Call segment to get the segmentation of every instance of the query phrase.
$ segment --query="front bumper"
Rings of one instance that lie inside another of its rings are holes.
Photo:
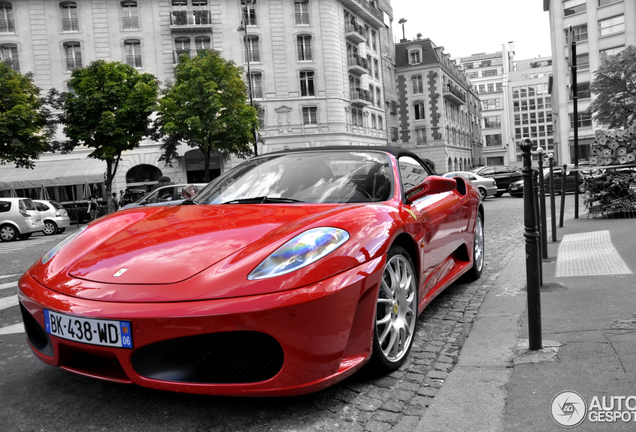
[[[19,281],[19,298],[28,340],[36,356],[45,363],[94,378],[164,390],[217,395],[282,396],[307,393],[325,388],[347,377],[363,366],[371,355],[376,302],[385,260],[383,256],[313,285],[280,293],[247,297],[176,303],[117,303],[82,299],[58,293],[39,284],[27,273]],[[105,347],[74,342],[44,332],[44,308],[60,313],[89,318],[131,321],[133,349]],[[244,361],[239,369],[260,369],[260,363],[269,362],[273,364],[264,374],[234,372],[226,374],[202,372],[194,358],[208,358],[202,369],[218,369],[218,358],[223,357],[222,364]]]

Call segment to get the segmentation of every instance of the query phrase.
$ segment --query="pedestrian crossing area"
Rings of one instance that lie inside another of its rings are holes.
[[[0,336],[23,333],[24,329],[18,305],[18,298],[17,293],[18,281],[22,274],[0,275]]]

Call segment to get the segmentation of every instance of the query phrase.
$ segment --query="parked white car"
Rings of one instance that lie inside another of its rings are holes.
[[[483,177],[477,174],[470,172],[458,171],[460,172],[450,172],[443,175],[444,177],[453,178],[458,176],[470,181],[479,189],[483,201],[487,196],[493,196],[497,194],[498,190],[495,180],[491,178]]]
[[[65,232],[66,227],[70,226],[70,219],[66,211],[61,204],[51,200],[33,200],[34,203],[37,209],[41,214],[43,219],[44,227],[43,233],[46,235],[51,235]]]
[[[11,241],[19,239],[27,239],[35,232],[39,232],[44,230],[44,224],[41,215],[30,198],[10,198],[4,197],[0,199],[0,241]]]

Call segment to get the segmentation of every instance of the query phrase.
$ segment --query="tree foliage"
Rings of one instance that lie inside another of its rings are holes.
[[[254,131],[258,124],[257,110],[247,102],[247,88],[242,78],[242,70],[233,63],[224,59],[216,51],[208,50],[192,58],[182,55],[175,72],[175,82],[167,88],[159,103],[159,116],[157,122],[157,136],[164,136],[162,160],[170,163],[177,155],[177,147],[181,141],[194,148],[199,148],[205,157],[205,180],[209,181],[209,169],[211,153],[217,151],[226,156],[232,155],[246,157],[252,154],[250,144],[254,139]]]
[[[595,73],[590,88],[595,98],[590,107],[596,122],[609,128],[626,128],[636,121],[636,46],[628,46],[625,50],[604,60]]]
[[[14,163],[16,167],[33,168],[34,164],[33,160],[38,159],[39,155],[49,150],[49,142],[55,132],[55,124],[49,110],[39,96],[40,90],[33,82],[32,75],[23,75],[15,71],[4,62],[0,62],[0,163]]]
[[[107,167],[105,183],[107,194],[110,194],[112,181],[115,175],[122,152],[137,148],[144,136],[150,135],[150,115],[155,111],[159,85],[157,80],[152,74],[140,74],[131,66],[117,62],[107,62],[99,59],[86,67],[74,70],[69,83],[70,92],[62,94],[61,107],[63,111],[59,119],[64,125],[64,133],[70,139],[61,146],[63,151],[68,151],[81,144],[94,150],[88,156],[106,161]]]

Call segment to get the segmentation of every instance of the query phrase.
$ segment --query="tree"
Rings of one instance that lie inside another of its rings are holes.
[[[258,125],[257,110],[248,103],[247,88],[242,78],[242,69],[221,57],[218,52],[207,50],[192,58],[182,55],[175,72],[175,82],[167,88],[159,102],[159,116],[157,120],[157,137],[164,136],[162,160],[169,164],[177,155],[177,147],[181,141],[194,148],[199,148],[205,159],[205,182],[210,180],[209,170],[211,153],[218,151],[225,156],[234,155],[241,157],[252,155],[251,144],[254,138],[253,131]]]
[[[94,149],[88,156],[106,161],[107,166],[105,183],[107,196],[110,196],[112,181],[117,171],[122,152],[137,148],[144,136],[149,135],[150,116],[156,109],[156,103],[159,87],[157,79],[152,74],[140,74],[131,66],[117,62],[108,62],[99,59],[86,67],[74,70],[69,83],[70,92],[62,94],[60,120],[64,125],[64,133],[70,139],[61,145],[63,151],[69,151],[80,144]]]
[[[589,90],[596,96],[590,107],[596,122],[609,128],[627,128],[636,121],[636,46],[628,46],[625,50],[615,55],[607,57],[594,74],[594,78]]]
[[[405,29],[404,24],[408,21],[404,18],[400,18],[398,22],[402,26],[403,36],[402,40],[406,40],[405,35]]]
[[[44,105],[44,100],[39,98],[40,90],[34,83],[31,75],[23,75],[15,71],[5,62],[0,62],[0,163],[14,163],[16,167],[29,168],[34,168],[34,159],[38,159],[39,155],[49,150],[49,142],[55,132],[55,123],[48,108]]]

